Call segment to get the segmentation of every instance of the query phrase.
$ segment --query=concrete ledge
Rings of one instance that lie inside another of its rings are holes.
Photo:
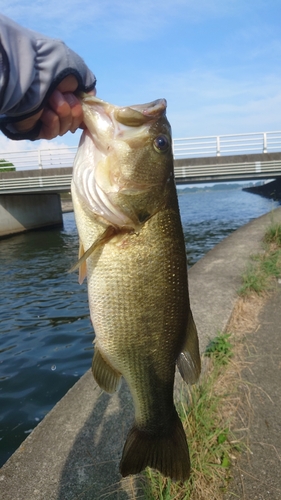
[[[0,500],[79,500],[92,500],[104,498],[117,499],[131,499],[132,480],[120,481],[118,466],[126,434],[133,418],[133,409],[131,397],[124,383],[119,393],[112,396],[102,393],[95,383],[89,370],[74,386],[37,427],[2,468],[0,474]],[[240,277],[246,266],[250,255],[259,251],[265,230],[272,220],[281,223],[281,207],[273,212],[253,221],[235,232],[218,245],[189,270],[190,293],[193,312],[199,331],[201,351],[204,351],[209,340],[225,329],[230,317],[237,298],[236,291],[240,284]]]
[[[56,193],[35,194],[0,194],[0,237],[1,237],[43,227],[51,227],[62,226],[63,222],[62,217],[62,212],[60,199],[60,195]]]

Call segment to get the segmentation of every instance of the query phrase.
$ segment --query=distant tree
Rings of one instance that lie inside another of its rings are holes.
[[[13,163],[9,162],[4,159],[0,159],[0,172],[15,171],[15,167],[14,167]]]

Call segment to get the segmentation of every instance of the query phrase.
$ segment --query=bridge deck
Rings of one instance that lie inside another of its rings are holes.
[[[269,179],[276,178],[281,176],[281,153],[264,153],[260,154],[255,154],[199,158],[174,159],[175,180],[177,184],[191,184],[198,183]],[[70,191],[70,187],[72,174],[72,167],[65,166],[58,168],[50,168],[27,170],[20,170],[4,172],[0,172],[0,194],[7,194],[39,192],[66,192]]]
[[[281,153],[263,153],[261,154],[254,154],[236,155],[215,157],[176,159],[174,163],[175,176],[177,184],[187,184],[213,182],[237,181],[265,179],[275,178],[281,176]]]

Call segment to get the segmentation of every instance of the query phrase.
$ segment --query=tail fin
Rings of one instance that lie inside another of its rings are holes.
[[[177,414],[176,419],[169,435],[162,435],[152,434],[147,431],[138,429],[135,425],[129,432],[123,451],[122,458],[120,464],[120,471],[123,476],[139,473],[148,466],[158,470],[165,476],[177,481],[184,481],[188,479],[190,474],[190,461],[188,447],[185,433],[181,422]]]

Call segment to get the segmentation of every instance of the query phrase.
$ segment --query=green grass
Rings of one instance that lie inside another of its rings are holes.
[[[224,365],[228,363],[230,359],[233,356],[232,345],[230,341],[229,342],[230,336],[229,332],[224,334],[221,334],[214,338],[209,344],[206,349],[205,356],[210,357],[214,357],[216,361],[216,365]]]
[[[265,233],[264,240],[267,243],[273,243],[280,247],[281,247],[281,224],[273,223],[272,223]]]
[[[267,230],[264,237],[264,251],[259,254],[251,256],[251,261],[242,277],[242,285],[238,291],[239,295],[244,297],[252,293],[255,293],[261,295],[267,292],[271,289],[274,282],[273,278],[279,278],[281,275],[281,225],[276,224],[272,224]]]
[[[15,171],[15,167],[14,167],[13,163],[7,161],[3,159],[0,159],[0,171],[2,172]]]
[[[202,376],[198,384],[188,388],[188,397],[182,397],[180,402],[177,406],[177,410],[185,428],[189,447],[192,470],[190,479],[182,484],[173,482],[156,471],[148,468],[143,474],[144,482],[144,499],[149,500],[186,500],[190,499],[201,500],[209,498],[215,500],[227,486],[230,475],[229,471],[231,463],[230,457],[237,448],[230,431],[230,425],[221,414],[222,401],[225,396],[224,390],[215,391],[216,383],[223,373],[227,364],[232,356],[232,345],[229,340],[230,334],[219,334],[207,348],[206,355],[211,360],[209,370]]]

